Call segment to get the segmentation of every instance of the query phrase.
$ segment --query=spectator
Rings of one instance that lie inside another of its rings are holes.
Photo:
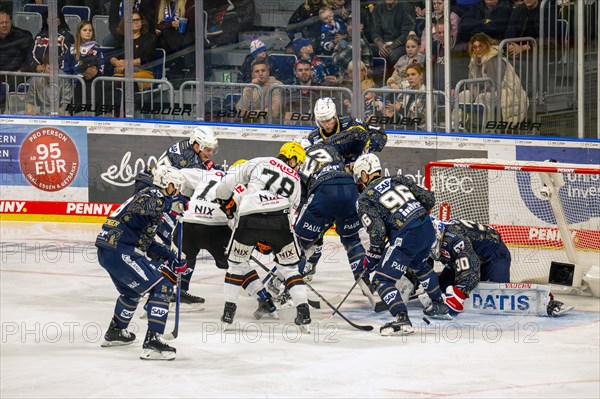
[[[334,13],[334,15],[338,17],[348,24],[347,20],[350,14],[351,6],[351,0],[329,0],[325,1],[326,5],[331,8]]]
[[[444,0],[433,0],[432,25],[432,29],[434,29],[438,21],[444,22]],[[455,12],[451,11],[450,13],[451,31],[451,48],[454,48],[458,37],[460,21],[461,19]],[[421,34],[421,43],[420,52],[425,53],[427,41],[426,40],[426,32],[424,29]],[[435,33],[435,30],[432,32]]]
[[[31,55],[31,50],[33,47],[33,39],[30,32],[19,28],[12,25],[12,18],[10,14],[4,11],[0,11],[0,71],[20,71],[27,70]],[[10,78],[8,82],[11,91],[14,91],[19,79]],[[5,81],[6,77],[2,77],[1,81]]]
[[[269,74],[269,67],[265,60],[257,60],[252,65],[252,83],[259,86],[263,91],[260,91],[253,87],[244,87],[241,98],[237,105],[237,109],[244,113],[250,111],[265,112],[269,112],[269,107],[266,103],[261,109],[261,98],[267,98],[267,92],[271,86],[281,85],[281,83]],[[277,118],[280,114],[281,104],[281,90],[274,90],[272,93],[272,103],[271,101],[272,116]]]
[[[78,26],[74,44],[70,47],[71,60],[72,64],[67,69],[68,72],[75,71],[76,66],[84,56],[90,55],[96,57],[98,61],[97,66],[99,74],[104,74],[104,62],[105,64],[103,53],[98,49],[99,45],[96,40],[93,26],[90,21],[82,21]]]
[[[152,60],[156,46],[156,36],[154,32],[149,30],[149,25],[140,12],[137,11],[133,13],[132,23],[133,49],[133,57],[134,77],[139,78],[154,78],[153,71],[141,69],[141,66]],[[122,50],[110,57],[110,63],[114,68],[114,76],[124,76],[125,69],[127,62],[124,58],[124,54]],[[121,20],[117,29],[117,34],[124,36],[124,20]],[[140,89],[145,88],[147,84],[138,84]]]
[[[513,8],[509,22],[505,32],[505,38],[532,37],[538,39],[540,30],[540,0],[523,0],[523,3]],[[556,5],[554,1],[549,1],[544,11],[545,15],[544,23],[545,33],[548,36],[554,36],[556,31]],[[530,50],[530,45],[527,43],[510,43],[508,48],[510,55],[514,53],[518,54],[522,52]]]
[[[377,48],[377,55],[387,59],[389,65],[395,64],[400,57],[405,54],[405,42],[409,32],[413,30],[415,24],[414,20],[411,16],[412,12],[409,6],[403,4],[398,0],[384,0],[384,2],[376,5],[373,11],[373,24],[372,39]]]
[[[255,39],[250,44],[250,54],[246,56],[240,68],[237,80],[238,83],[250,83],[252,76],[251,66],[254,61],[265,60],[269,66],[270,70],[270,75],[276,77],[280,76],[279,70],[267,53],[267,47],[261,40]]]
[[[462,18],[463,15],[473,6],[477,4],[480,0],[456,0],[455,4],[453,7],[453,11],[454,11]]]
[[[492,104],[499,99],[500,103],[502,121],[506,122],[515,123],[523,121],[526,117],[529,103],[527,95],[521,84],[520,78],[508,60],[501,57],[496,41],[484,33],[476,33],[468,43],[468,52],[471,58],[469,66],[469,78],[488,78],[492,79],[496,94],[496,99],[492,98],[492,93],[488,92],[479,93],[466,90],[459,94],[459,103],[480,103],[486,106],[488,120],[495,120]],[[498,81],[498,73],[499,57],[502,61],[502,76]]]
[[[350,88],[348,89],[353,90],[353,70],[354,64],[351,60],[347,66],[346,70],[346,74],[341,84],[342,87]],[[359,77],[361,84],[361,89],[363,86],[363,82],[369,78],[369,71],[366,65],[361,61],[359,63],[360,72],[359,73]],[[351,102],[349,98],[344,98],[342,103],[345,108],[347,112],[351,110]]]
[[[171,54],[194,43],[195,21],[194,0],[160,0],[157,10],[157,20],[156,34],[158,37],[157,42],[157,46],[164,49],[167,54]],[[182,27],[183,32],[180,31],[180,20],[185,18],[185,29]]]
[[[444,45],[444,39],[445,27],[443,21],[437,21],[435,28],[436,31],[434,36],[435,40],[432,44],[433,81],[433,90],[444,91],[447,84],[450,86],[451,97],[454,97],[454,88],[461,79],[466,79],[468,74],[468,68],[469,58],[461,53],[452,52],[451,81],[447,83],[445,79],[444,67],[446,60],[446,54],[447,50]],[[438,103],[443,103],[443,96],[436,96]]]
[[[284,124],[294,124],[298,122],[298,118],[294,119],[293,116],[299,113],[307,114],[311,112],[314,103],[320,96],[320,92],[318,91],[303,88],[291,91],[291,95],[285,99],[284,107],[290,111],[285,111]],[[313,82],[313,71],[309,61],[300,59],[294,65],[294,73],[295,79],[294,84],[300,86],[316,86]]]
[[[320,9],[326,4],[321,0],[305,0],[293,13],[288,22],[287,33],[290,40],[286,50],[288,53],[292,51],[294,38],[296,33],[300,32],[303,38],[316,39],[320,34],[320,21],[318,17]]]
[[[386,116],[390,117],[394,117],[394,120],[401,120],[405,117],[410,119],[409,125],[417,129],[424,129],[426,126],[426,87],[424,83],[424,67],[420,64],[412,64],[407,67],[406,72],[410,92],[398,94],[394,105],[386,106]],[[436,102],[433,102],[433,113],[436,114]],[[418,91],[418,93],[413,92]]]
[[[300,38],[295,40],[293,44],[294,51],[298,59],[302,59],[311,63],[311,67],[313,71],[313,81],[315,84],[327,86],[334,85],[337,83],[337,76],[325,63],[320,57],[316,56],[314,50],[311,39]]]
[[[109,27],[110,33],[104,40],[103,45],[107,47],[122,47],[123,35],[118,33],[118,28],[124,15],[124,0],[110,0],[109,17]],[[133,10],[138,11],[143,15],[148,24],[148,30],[155,33],[155,25],[154,21],[156,16],[155,9],[155,0],[134,0]]]
[[[57,40],[59,65],[61,70],[68,72],[72,64],[70,49],[74,43],[74,39],[65,20],[62,10],[58,10],[58,19]],[[43,16],[44,22],[41,31],[36,35],[32,52],[32,62],[30,65],[30,69],[38,72],[47,69],[41,65],[49,45],[49,35],[48,14]]]
[[[504,38],[504,33],[509,22],[512,10],[508,0],[481,0],[480,2],[468,8],[460,22],[460,42],[468,42],[473,35],[478,32],[485,33],[494,39],[499,41]]]
[[[332,57],[334,65],[338,68],[340,81],[346,72],[347,66],[352,59],[352,27],[351,23],[353,17],[349,14],[347,27],[348,31],[348,38],[345,40],[340,40],[336,45],[333,52]],[[370,69],[372,66],[372,54],[371,49],[366,37],[362,31],[363,25],[361,22],[360,27],[361,28],[360,35],[361,61]]]
[[[100,68],[101,66],[97,57],[91,54],[88,54],[81,57],[78,64],[75,68],[75,72],[83,77],[85,84],[84,88],[77,81],[74,88],[74,98],[76,103],[83,103],[82,98],[85,89],[85,104],[90,106],[96,116],[110,113],[111,102],[111,92],[100,85],[96,87],[93,107],[91,107],[92,103],[92,89],[93,81],[101,75]],[[77,107],[75,107],[75,113],[77,113]]]
[[[406,54],[400,58],[394,66],[394,70],[387,83],[394,88],[407,88],[409,85],[406,74],[406,68],[413,64],[417,64],[424,65],[425,57],[423,53],[419,52],[420,40],[416,35],[409,35],[406,40]],[[391,85],[398,85],[398,87],[394,87]]]
[[[330,7],[322,7],[319,12],[319,17],[321,21],[321,32],[319,46],[320,44],[321,53],[327,55],[331,55],[336,45],[342,40],[346,39],[348,31],[347,30],[346,23],[339,17],[335,16]]]
[[[384,109],[383,98],[379,95],[371,91],[366,91],[377,87],[373,79],[367,78],[361,82],[361,91],[363,92],[364,102],[364,119],[367,124],[370,123],[370,119],[373,117],[379,118],[383,116]],[[348,110],[350,115],[352,110]]]
[[[34,77],[29,80],[29,87],[25,95],[25,111],[27,115],[50,115],[50,108],[53,91],[50,87],[50,81],[49,77]],[[72,86],[69,79],[59,78],[58,83],[57,91],[55,95],[59,106],[58,115],[67,115],[66,111],[67,105],[71,103],[72,99]],[[49,58],[49,52],[45,52],[41,62],[38,66],[37,72],[49,74],[54,66],[50,65]],[[59,69],[59,75],[65,76],[63,71]]]

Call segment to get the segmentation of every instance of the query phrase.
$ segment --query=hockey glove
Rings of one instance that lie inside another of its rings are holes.
[[[363,268],[367,270],[367,273],[371,273],[375,270],[381,259],[382,254],[375,253],[370,251],[366,251],[365,256],[363,262]]]
[[[256,245],[259,252],[264,255],[268,255],[272,253],[272,249],[271,246],[263,242],[259,241],[258,241]]]
[[[457,313],[461,313],[464,309],[463,303],[467,296],[463,291],[458,288],[454,286],[448,286],[446,290],[445,301],[449,308],[453,311]]]
[[[171,256],[170,256],[168,261],[167,264],[172,271],[176,273],[180,274],[185,272],[187,268],[187,262],[183,255],[181,260],[178,260],[177,257],[174,252],[170,252]]]
[[[204,162],[204,166],[206,167],[206,170],[210,170],[214,168],[215,164],[212,160],[206,160],[208,161]]]
[[[183,196],[182,195],[178,195],[174,197],[173,196],[173,200],[171,210],[173,214],[173,212],[177,215],[183,215],[185,211],[187,211],[189,203],[187,199]]]
[[[234,200],[232,195],[230,198],[226,200],[218,199],[217,200],[221,210],[224,212],[228,219],[233,219],[235,213],[237,209],[237,205]]]

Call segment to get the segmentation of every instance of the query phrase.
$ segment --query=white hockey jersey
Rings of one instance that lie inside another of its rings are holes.
[[[228,224],[228,220],[225,214],[221,210],[218,203],[215,202],[216,196],[216,189],[226,172],[213,169],[211,170],[204,170],[197,168],[184,168],[179,170],[186,177],[186,182],[182,190],[182,194],[187,195],[189,188],[193,188],[193,194],[191,194],[188,209],[183,216],[183,222],[196,223],[210,225],[224,225]]]
[[[270,212],[279,210],[290,209],[294,210],[299,204],[301,192],[300,178],[297,172],[282,161],[273,157],[256,158],[229,170],[218,189],[220,198],[228,198],[234,192],[238,210],[238,217],[250,214]]]

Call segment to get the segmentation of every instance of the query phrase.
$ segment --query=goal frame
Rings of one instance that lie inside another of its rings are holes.
[[[562,237],[570,237],[570,239],[558,240],[563,244],[563,248],[570,263],[575,265],[573,280],[573,287],[580,287],[585,273],[589,270],[591,266],[581,264],[571,236],[571,230],[564,216],[564,212],[557,193],[560,188],[565,184],[562,178],[563,174],[594,175],[600,176],[600,168],[593,165],[567,164],[545,162],[490,159],[455,159],[449,160],[432,161],[427,164],[425,169],[424,184],[428,189],[432,190],[432,168],[457,169],[469,169],[495,171],[522,172],[528,172],[539,173],[540,180],[548,187],[550,192],[549,197],[550,205],[556,219],[556,226]],[[441,220],[449,211],[452,218],[451,206],[441,200],[436,199],[436,204],[440,209],[434,209],[436,217],[439,210]],[[593,230],[592,240],[600,241],[600,232]],[[557,185],[554,180],[561,180],[563,185]]]

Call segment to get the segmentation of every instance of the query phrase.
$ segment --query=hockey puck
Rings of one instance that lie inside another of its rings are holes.
[[[428,325],[431,324],[430,320],[428,318],[424,317],[423,318],[422,320]]]

